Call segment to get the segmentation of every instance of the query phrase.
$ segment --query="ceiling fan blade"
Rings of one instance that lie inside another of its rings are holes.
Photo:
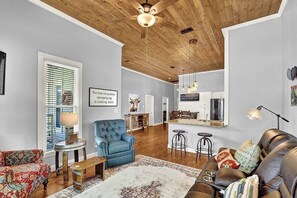
[[[119,19],[109,21],[111,22],[109,23],[116,23],[132,20],[136,20],[137,19],[137,15],[133,15],[135,16],[124,17]]]
[[[173,23],[168,21],[161,17],[157,16],[155,16],[156,20],[156,24],[158,24],[171,29],[177,31],[179,28],[179,26]]]
[[[129,0],[132,6],[138,11],[139,11],[139,9],[143,10],[143,6],[142,8],[141,4],[139,4],[137,0]]]
[[[160,12],[169,6],[174,4],[174,3],[178,1],[179,0],[162,0],[160,1],[151,7],[151,9],[150,9],[152,14],[156,14]]]

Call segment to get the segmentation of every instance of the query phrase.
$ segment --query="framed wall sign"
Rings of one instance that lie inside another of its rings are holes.
[[[114,90],[105,89],[99,88],[94,88],[90,87],[89,90],[89,106],[92,107],[114,107],[118,106],[118,91]]]
[[[5,53],[1,51],[0,52],[0,95],[4,95],[5,91],[5,75],[6,59],[6,53]]]
[[[180,101],[199,101],[199,93],[191,93],[189,94],[180,94]]]

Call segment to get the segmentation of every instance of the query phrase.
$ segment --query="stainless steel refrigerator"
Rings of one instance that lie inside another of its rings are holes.
[[[224,118],[224,99],[211,99],[210,104],[210,120],[222,120],[223,122]]]

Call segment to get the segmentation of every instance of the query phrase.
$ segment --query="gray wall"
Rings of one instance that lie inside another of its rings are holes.
[[[224,70],[216,70],[218,71],[213,71],[197,73],[195,74],[197,82],[198,82],[198,92],[219,92],[224,91]],[[180,76],[179,77],[179,86],[182,87],[183,85],[183,81],[184,79],[185,89],[185,90],[180,89],[179,93],[181,94],[183,93],[187,93],[187,91],[186,89],[188,85],[193,83],[193,75],[190,75],[190,79],[189,80],[189,75],[182,75]]]
[[[121,118],[121,98],[119,94],[119,103],[117,114],[115,108],[92,108],[88,107],[88,87],[97,87],[113,89],[121,91],[121,47],[51,13],[27,1],[19,0],[1,0],[0,25],[0,50],[7,53],[6,92],[4,96],[0,96],[0,150],[19,149],[28,149],[37,147],[37,99],[38,92],[37,87],[37,53],[39,51],[83,63],[83,96],[82,129],[83,136],[87,141],[87,152],[92,153],[95,151],[94,146],[94,135],[90,124],[96,119]]]
[[[288,123],[282,122],[282,128],[291,133],[297,136],[297,106],[291,106],[291,86],[297,85],[297,80],[291,81],[287,79],[286,74],[288,68],[292,68],[293,66],[297,66],[297,28],[296,24],[297,16],[297,1],[289,0],[282,16],[283,42],[283,65],[284,67],[282,72],[283,82],[283,97],[284,117],[291,121]]]
[[[216,151],[221,147],[225,146],[233,148],[237,148],[241,143],[248,139],[252,139],[255,142],[257,142],[265,130],[276,126],[276,117],[268,112],[263,111],[264,117],[261,123],[249,120],[245,115],[248,109],[256,107],[261,104],[277,112],[282,112],[282,46],[281,18],[271,20],[229,31],[229,61],[230,59],[229,69],[229,125],[221,129],[217,128],[205,128],[205,131],[213,133],[213,137],[214,147]],[[198,138],[195,135],[191,138]]]
[[[144,112],[145,95],[154,95],[154,106],[155,104],[154,113],[154,123],[162,123],[162,97],[169,97],[169,112],[173,110],[174,104],[174,85],[170,83],[163,82],[159,80],[156,80],[151,78],[134,72],[126,69],[122,69],[122,118],[126,114],[128,114],[129,106],[129,102],[128,98],[130,93],[133,94],[139,94],[141,102],[140,105],[140,112]]]

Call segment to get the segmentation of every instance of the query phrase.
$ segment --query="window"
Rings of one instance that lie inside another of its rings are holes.
[[[65,139],[65,127],[60,124],[60,112],[78,112],[79,116],[78,125],[74,126],[74,131],[79,131],[79,138],[81,135],[81,88],[82,64],[76,62],[53,56],[39,52],[38,55],[38,92],[38,148],[45,150],[47,155],[53,154],[54,144]]]

